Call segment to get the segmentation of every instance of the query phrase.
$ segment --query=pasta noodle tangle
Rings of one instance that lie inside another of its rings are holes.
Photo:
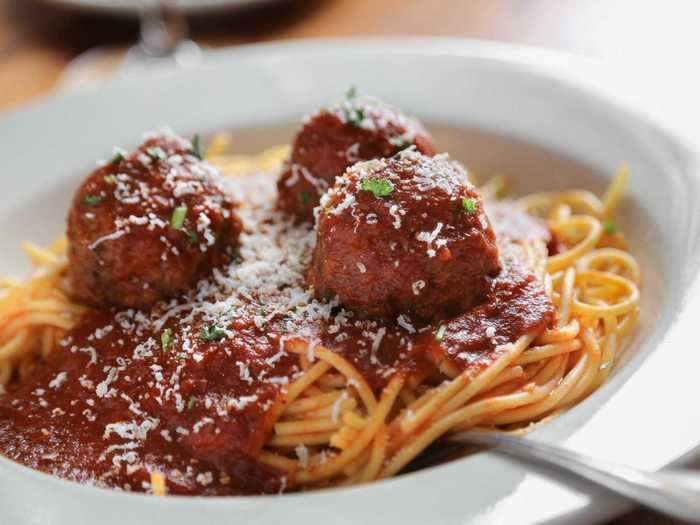
[[[640,266],[626,249],[623,235],[606,231],[606,224],[620,199],[629,171],[622,167],[602,199],[585,190],[531,194],[514,202],[525,210],[544,217],[563,244],[563,251],[542,259],[541,277],[559,315],[557,327],[523,335],[491,364],[475,376],[467,372],[444,378],[442,384],[413,383],[399,374],[390,379],[381,392],[374,392],[351,362],[324,345],[313,347],[314,360],[309,358],[310,341],[295,336],[285,341],[283,350],[297,356],[302,374],[289,384],[270,436],[259,458],[261,462],[287,473],[289,488],[311,488],[362,483],[396,475],[435,442],[454,432],[472,429],[519,432],[579,402],[600,386],[620,359],[625,343],[638,321],[640,301]],[[26,378],[87,309],[72,302],[64,279],[66,271],[66,241],[63,237],[45,249],[25,242],[23,246],[35,269],[27,281],[0,280],[0,389],[12,381]],[[210,160],[229,176],[277,167],[289,149],[285,146],[274,148],[257,157],[226,155],[226,144],[215,141]],[[153,493],[163,494],[167,490],[161,473],[152,472]],[[524,251],[534,263],[540,255]],[[303,459],[296,451],[304,449]]]

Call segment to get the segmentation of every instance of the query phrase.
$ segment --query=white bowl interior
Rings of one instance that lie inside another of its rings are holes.
[[[539,66],[476,46],[460,51],[448,46],[415,44],[385,45],[355,43],[264,47],[217,55],[197,71],[181,71],[142,81],[127,79],[92,93],[70,96],[11,114],[0,123],[0,157],[5,165],[0,177],[6,189],[0,198],[1,249],[0,272],[20,273],[27,267],[17,247],[22,239],[45,244],[62,231],[70,195],[97,158],[108,158],[113,145],[134,146],[144,130],[167,124],[185,135],[222,129],[237,129],[242,150],[254,151],[290,138],[288,125],[315,106],[338,98],[351,83],[422,118],[437,135],[439,144],[478,173],[505,173],[517,192],[577,187],[601,192],[620,163],[628,162],[633,175],[618,221],[628,235],[632,251],[641,261],[643,273],[642,323],[626,363],[599,392],[540,431],[544,438],[562,440],[585,427],[606,409],[616,408],[611,401],[663,339],[685,303],[697,270],[698,218],[693,210],[698,188],[691,156],[672,137],[605,98]],[[264,498],[265,516],[293,510],[292,523],[328,516],[349,524],[373,517],[373,509],[400,508],[411,524],[435,518],[434,509],[443,508],[442,523],[460,523],[517,493],[527,494],[523,471],[487,453],[369,487],[279,498]],[[260,497],[216,502],[174,499],[161,503],[141,497],[87,488],[50,479],[0,459],[0,480],[9,487],[0,501],[10,517],[37,521],[50,516],[52,523],[83,523],[100,516],[103,523],[137,522],[146,508],[152,517],[183,523],[206,516],[223,522],[235,514],[237,523],[259,522]],[[641,407],[627,414],[605,437],[606,446],[592,451],[656,468],[690,449],[689,433],[679,434],[667,450],[652,450],[657,435],[642,432],[645,414]],[[591,497],[603,498],[588,488],[588,497],[540,481],[542,493],[561,498],[559,503],[547,505],[551,514],[590,511]],[[414,483],[431,488],[431,505],[422,505],[423,498],[408,496]],[[244,131],[254,128],[277,129],[269,135]],[[629,447],[630,436],[638,430],[636,446]],[[498,472],[497,480],[484,481],[489,472]],[[93,503],[81,506],[88,494]],[[35,501],[46,502],[39,510]]]

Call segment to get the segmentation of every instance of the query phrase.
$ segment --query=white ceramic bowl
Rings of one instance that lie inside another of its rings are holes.
[[[98,158],[108,156],[113,144],[134,146],[144,130],[167,124],[185,134],[228,128],[245,128],[295,123],[303,113],[342,94],[351,83],[431,122],[483,129],[538,144],[583,162],[599,175],[572,181],[566,173],[546,172],[517,181],[521,188],[595,186],[596,190],[622,161],[628,161],[634,175],[620,221],[643,265],[642,325],[627,358],[608,383],[586,401],[535,432],[540,439],[562,442],[583,452],[647,468],[658,468],[690,452],[700,440],[700,388],[696,328],[699,309],[697,287],[699,224],[695,203],[700,187],[696,150],[625,103],[627,93],[602,70],[566,55],[483,43],[449,40],[376,40],[372,41],[323,41],[244,47],[212,54],[200,68],[122,80],[91,92],[61,96],[9,113],[0,120],[0,179],[5,189],[0,196],[1,272],[18,272],[26,267],[17,247],[22,238],[45,243],[63,230],[69,195]],[[481,453],[449,464],[367,486],[284,496],[209,499],[143,496],[87,487],[49,477],[0,458],[0,523],[103,524],[146,523],[235,523],[239,524],[380,523],[414,524],[592,522],[626,509],[626,503],[585,484],[530,469],[491,453]]]

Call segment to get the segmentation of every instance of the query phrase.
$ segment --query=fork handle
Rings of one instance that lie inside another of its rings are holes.
[[[471,431],[453,434],[449,441],[495,447],[496,452],[503,452],[520,459],[533,460],[571,472],[651,509],[679,519],[694,522],[700,522],[700,475],[687,470],[673,469],[666,469],[655,472],[648,472],[586,456],[577,452],[539,441],[495,432],[480,432]]]

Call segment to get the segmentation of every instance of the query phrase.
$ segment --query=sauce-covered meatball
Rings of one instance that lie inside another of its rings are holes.
[[[201,153],[188,142],[166,131],[156,135],[148,136],[143,144],[129,156],[117,152],[111,161],[94,171],[82,184],[75,195],[68,219],[69,260],[68,275],[74,297],[81,302],[96,306],[114,305],[123,307],[146,308],[158,301],[179,294],[186,290],[215,266],[222,264],[234,253],[241,229],[241,223],[235,211],[236,203],[221,190],[217,170],[199,158]]]
[[[442,155],[427,157],[410,148],[389,159],[378,159],[355,164],[336,180],[334,187],[322,198],[317,219],[317,240],[307,278],[319,298],[338,297],[343,305],[363,316],[390,318],[403,314],[411,314],[426,320],[440,319],[462,311],[479,301],[488,289],[490,278],[500,272],[499,255],[494,232],[485,213],[480,195],[468,181],[464,168]]]
[[[318,110],[305,119],[295,138],[290,158],[286,163],[278,183],[279,207],[300,220],[312,220],[313,210],[319,203],[320,196],[334,183],[335,177],[342,175],[346,168],[359,161],[390,156],[412,145],[419,151],[428,155],[436,154],[436,149],[432,138],[418,121],[408,117],[397,110],[375,99],[355,96],[351,93],[343,103]]]

